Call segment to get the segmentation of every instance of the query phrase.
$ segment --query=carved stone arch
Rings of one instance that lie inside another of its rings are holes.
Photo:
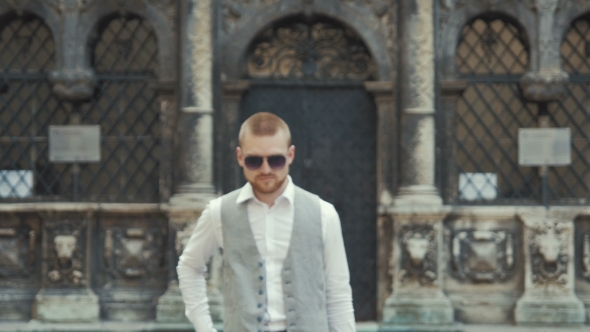
[[[24,3],[22,7],[17,8],[11,8],[10,6],[0,7],[0,18],[4,18],[8,15],[20,12],[34,15],[41,19],[50,31],[52,35],[55,51],[54,57],[55,65],[55,70],[61,67],[63,63],[63,42],[61,30],[60,19],[58,15],[43,1],[38,0]]]
[[[537,67],[537,30],[535,26],[535,17],[533,12],[518,1],[503,1],[500,9],[484,1],[468,1],[465,7],[456,9],[448,14],[447,22],[442,25],[441,37],[439,41],[440,48],[439,55],[442,64],[441,79],[446,80],[457,78],[457,69],[455,65],[455,59],[457,48],[460,42],[462,28],[469,23],[483,16],[494,15],[506,19],[523,31],[527,38],[529,49],[529,67],[532,69]]]
[[[558,38],[560,46],[563,41],[570,27],[579,19],[585,16],[590,15],[590,2],[582,1],[569,1],[565,7],[560,10],[556,13],[554,37]]]
[[[277,4],[266,7],[248,20],[244,21],[239,30],[224,41],[222,48],[222,75],[227,79],[241,79],[241,68],[244,68],[244,58],[250,43],[263,31],[274,23],[288,18],[306,14],[299,8],[283,8]],[[386,39],[362,20],[349,8],[328,6],[322,7],[318,5],[313,12],[314,16],[322,16],[341,23],[350,28],[361,38],[369,50],[376,65],[377,81],[391,81],[395,75],[392,71],[393,67],[391,63],[391,59],[385,45]]]
[[[176,71],[174,63],[175,55],[175,48],[174,44],[175,40],[171,25],[167,20],[165,15],[152,6],[135,7],[127,6],[124,9],[126,14],[140,17],[146,20],[155,33],[158,47],[158,80],[164,82],[169,82],[175,80],[176,75]],[[92,10],[85,13],[81,16],[78,38],[78,45],[92,45],[92,42],[96,35],[97,29],[101,23],[113,16],[120,15],[121,9],[114,6],[108,6],[94,6]],[[84,53],[85,65],[91,67],[91,55],[93,51],[91,47],[84,47]]]

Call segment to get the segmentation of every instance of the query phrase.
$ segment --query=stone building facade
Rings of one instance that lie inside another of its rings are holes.
[[[361,330],[408,331],[462,331],[487,323],[497,330],[537,324],[554,327],[588,329],[590,305],[590,0],[399,0],[3,0],[0,9],[0,331],[21,330],[188,330],[175,273],[177,259],[207,201],[244,184],[234,158],[238,126],[250,113],[272,111],[288,120],[298,154],[291,173],[295,182],[332,203],[340,214],[350,268],[356,316]],[[570,128],[571,164],[558,167],[524,167],[518,160],[519,128]],[[101,161],[97,162],[60,163],[49,158],[49,125],[99,125]],[[213,319],[221,323],[224,315],[219,291],[221,253],[213,258],[207,278]]]

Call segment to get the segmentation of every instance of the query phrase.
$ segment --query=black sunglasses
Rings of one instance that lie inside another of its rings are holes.
[[[269,167],[275,170],[281,169],[285,166],[286,162],[286,157],[283,155],[272,155],[267,157],[257,156],[249,156],[245,157],[244,162],[246,167],[251,170],[255,170],[261,167],[265,159],[267,160]]]

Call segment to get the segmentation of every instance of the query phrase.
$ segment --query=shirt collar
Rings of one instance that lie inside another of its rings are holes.
[[[257,200],[253,192],[253,189],[250,183],[246,183],[241,189],[240,193],[235,203],[239,204],[247,201],[251,199]],[[276,202],[282,197],[286,198],[292,205],[294,197],[294,185],[292,179],[290,175],[288,175],[287,178],[288,183],[285,189],[281,195],[274,201]]]

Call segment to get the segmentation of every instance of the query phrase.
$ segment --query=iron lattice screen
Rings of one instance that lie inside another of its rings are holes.
[[[457,172],[458,179],[456,196],[446,198],[452,202],[471,203],[515,203],[540,199],[541,195],[540,182],[536,169],[518,166],[518,128],[537,127],[537,106],[523,100],[519,91],[518,82],[529,66],[529,59],[527,39],[522,30],[508,20],[492,16],[485,16],[475,19],[464,26],[456,55],[456,64],[461,76],[469,81],[468,85],[457,105],[454,125],[456,157],[451,172]]]
[[[572,138],[572,164],[567,167],[552,168],[548,178],[550,190],[549,194],[551,199],[560,201],[564,203],[587,204],[590,200],[590,115],[589,111],[590,107],[590,16],[586,16],[574,22],[569,29],[562,43],[561,50],[562,66],[570,75],[570,83],[568,87],[566,96],[557,103],[551,103],[548,108],[552,127],[570,127]]]
[[[0,23],[0,201],[21,200],[63,199],[71,194],[71,179],[68,166],[51,164],[48,159],[48,143],[47,138],[48,126],[68,123],[69,110],[52,95],[51,87],[46,74],[54,68],[54,44],[50,30],[38,17],[27,15],[3,17]]]
[[[157,75],[157,39],[151,27],[142,19],[133,17],[117,17],[105,23],[93,51],[93,65],[97,74],[98,82],[97,92],[92,101],[81,106],[81,116],[83,124],[99,124],[101,128],[101,162],[96,164],[87,164],[82,167],[80,177],[80,191],[83,199],[94,201],[157,201],[159,196],[159,152],[160,134],[159,109],[156,94],[152,87]]]

